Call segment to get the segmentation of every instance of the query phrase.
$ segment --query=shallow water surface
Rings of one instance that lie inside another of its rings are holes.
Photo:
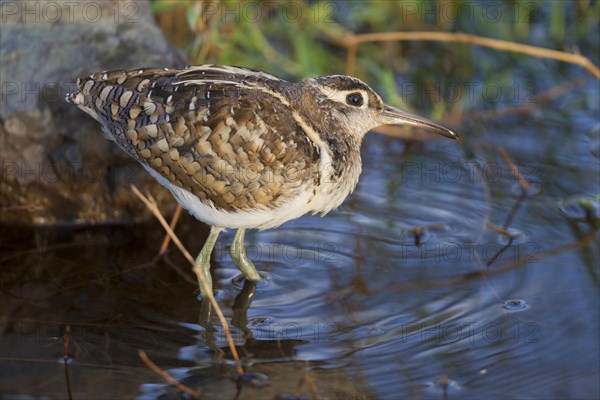
[[[600,396],[599,380],[598,240],[585,218],[598,218],[598,200],[589,200],[596,210],[582,213],[577,198],[598,195],[598,160],[590,149],[596,137],[585,136],[593,124],[568,125],[565,121],[544,124],[537,133],[513,120],[489,128],[485,140],[474,134],[459,144],[444,140],[412,145],[378,135],[368,135],[363,151],[364,172],[356,193],[328,217],[308,216],[269,231],[247,233],[248,254],[266,279],[256,285],[243,282],[227,253],[233,231],[223,234],[215,251],[213,273],[217,297],[232,328],[238,351],[245,360],[246,371],[270,385],[243,385],[243,398],[266,398],[293,393],[300,380],[307,377],[329,398],[513,398],[592,398]],[[2,395],[66,398],[70,389],[73,398],[170,398],[183,396],[141,362],[137,349],[144,350],[153,362],[183,384],[202,391],[206,398],[234,398],[236,391],[230,354],[217,319],[205,324],[206,311],[198,297],[194,279],[184,260],[173,247],[166,260],[155,260],[164,232],[152,221],[142,226],[32,230],[2,228]],[[199,251],[207,231],[203,225],[185,216],[176,230],[192,253]],[[497,150],[503,145],[531,185],[527,196],[519,201],[522,191]],[[502,226],[516,203],[518,207],[508,228],[517,236],[512,240],[485,225]],[[301,391],[309,398],[314,398],[306,384]],[[536,141],[523,142],[521,138],[535,135]]]

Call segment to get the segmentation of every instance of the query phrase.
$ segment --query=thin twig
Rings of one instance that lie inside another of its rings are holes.
[[[528,191],[524,189],[522,189],[519,197],[511,209],[505,220],[503,225],[503,229],[508,231],[514,217],[522,204],[526,199],[528,195]]]
[[[528,195],[529,183],[522,175],[517,167],[514,163],[505,149],[501,147],[499,150],[503,160],[510,170],[514,177],[518,180],[521,191],[520,195],[507,216],[501,229],[491,229],[495,231],[498,231],[508,237],[508,241],[487,263],[488,267],[495,263],[496,260],[507,250],[511,247],[516,237],[515,235],[510,233],[509,229],[513,219],[522,204],[526,199]]]
[[[488,267],[492,266],[501,255],[513,245],[514,237],[515,236],[510,236],[507,243],[501,248],[491,257],[487,263],[487,267]]]
[[[151,361],[143,350],[138,349],[138,353],[143,362],[154,372],[161,377],[166,381],[181,391],[190,395],[195,399],[201,399],[201,395],[196,391],[181,383],[176,380],[167,372],[163,370]]]
[[[593,231],[578,240],[566,244],[535,255],[535,259],[525,257],[520,257],[499,266],[493,269],[481,269],[455,277],[439,278],[411,281],[389,285],[385,290],[421,290],[427,288],[435,288],[452,287],[476,280],[485,279],[503,274],[515,269],[534,262],[539,262],[543,260],[563,253],[567,251],[583,248],[596,239],[597,231]]]
[[[348,51],[347,60],[347,74],[352,75],[355,69],[357,46],[361,43],[370,42],[393,41],[431,41],[464,43],[487,47],[497,50],[514,52],[536,57],[552,59],[578,65],[583,67],[593,74],[596,78],[600,79],[600,69],[596,66],[586,57],[579,54],[575,54],[536,46],[528,45],[462,33],[438,32],[381,32],[381,33],[355,34],[349,34],[346,39]]]
[[[222,312],[218,303],[214,297],[212,291],[203,274],[199,269],[191,255],[185,248],[179,239],[172,230],[159,210],[157,205],[152,196],[146,197],[132,184],[132,190],[144,203],[159,221],[171,238],[174,243],[193,267],[193,270],[202,286],[203,291],[206,295],[216,312],[224,331],[225,336],[235,361],[236,372],[240,375],[244,374],[235,345],[233,341],[229,327]]]
[[[173,232],[180,217],[182,209],[182,207],[178,204],[175,211],[170,223],[170,227]],[[160,249],[159,252],[159,256],[160,256],[164,255],[166,251],[170,241],[170,235],[166,234]]]
[[[521,189],[521,193],[519,197],[513,206],[511,210],[507,216],[503,225],[503,229],[507,231],[511,224],[514,217],[522,204],[528,196],[529,183],[522,175],[516,166],[512,161],[506,150],[504,148],[500,148],[500,152],[503,159],[511,171],[513,175],[518,181]]]
[[[492,231],[500,234],[509,238],[514,238],[519,235],[517,235],[507,230],[487,222],[485,225],[488,229]]]
[[[529,185],[528,181],[524,178],[510,157],[508,153],[504,148],[500,148],[500,153],[505,163],[509,168],[514,177],[518,180],[521,188],[526,191],[529,189]]]
[[[70,340],[70,326],[71,325],[67,324],[63,336],[63,362],[66,382],[68,395],[69,400],[73,399],[71,387],[69,369],[68,370],[69,358],[68,351]]]
[[[443,393],[443,399],[446,400],[448,399],[448,393],[449,379],[447,375],[444,375],[442,378],[435,382],[435,384],[442,387]]]

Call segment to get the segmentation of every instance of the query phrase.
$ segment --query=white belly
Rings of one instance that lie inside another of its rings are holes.
[[[299,191],[300,195],[276,209],[257,209],[250,211],[241,211],[231,212],[215,209],[205,204],[196,196],[190,192],[174,185],[153,169],[145,165],[145,169],[160,183],[169,189],[181,206],[197,219],[212,226],[226,228],[249,228],[266,229],[276,227],[289,220],[298,218],[305,214],[314,210],[321,211],[323,207],[315,207],[320,205],[319,195],[314,196],[311,188]]]

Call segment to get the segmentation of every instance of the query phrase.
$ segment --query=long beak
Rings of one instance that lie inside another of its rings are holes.
[[[400,110],[396,108],[386,105],[385,104],[381,119],[382,125],[407,125],[425,129],[452,139],[458,139],[459,136],[457,132],[437,124],[426,118]]]

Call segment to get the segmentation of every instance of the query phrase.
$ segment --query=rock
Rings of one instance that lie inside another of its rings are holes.
[[[149,191],[155,196],[162,210],[172,209],[175,204],[169,193],[157,183],[131,158],[103,137],[99,124],[64,99],[65,95],[74,90],[77,78],[103,70],[136,68],[149,66],[174,67],[186,65],[183,56],[170,46],[156,25],[148,1],[126,1],[122,2],[93,0],[73,2],[10,1],[0,3],[1,34],[0,39],[0,73],[1,79],[0,120],[0,223],[57,224],[125,223],[148,217],[149,213],[131,191],[130,185],[134,184],[143,191]]]

